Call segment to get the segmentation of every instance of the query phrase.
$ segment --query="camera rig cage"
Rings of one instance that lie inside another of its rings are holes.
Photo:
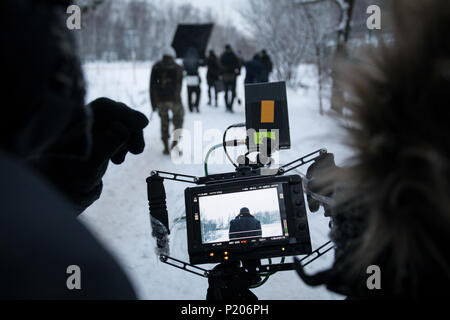
[[[281,82],[250,85],[246,85],[246,122],[229,126],[224,132],[222,143],[212,147],[207,153],[205,161],[205,176],[201,177],[161,171],[152,171],[147,180],[148,197],[152,228],[152,235],[156,238],[160,260],[167,264],[203,277],[218,277],[227,272],[219,269],[207,270],[197,265],[205,263],[239,263],[231,269],[234,274],[250,273],[267,277],[253,288],[262,285],[275,271],[296,270],[302,278],[306,278],[303,268],[334,248],[333,242],[329,241],[312,251],[306,209],[305,193],[310,194],[306,187],[305,179],[298,175],[284,175],[302,166],[319,160],[328,154],[326,149],[317,150],[275,169],[271,168],[272,160],[272,152],[290,148],[289,125],[285,84]],[[227,241],[205,242],[201,235],[202,215],[200,207],[201,198],[206,196],[245,192],[252,190],[261,190],[270,188],[276,190],[279,207],[281,234],[271,237],[245,238],[231,241],[231,237]],[[164,185],[164,180],[169,180],[194,184],[198,186],[185,189],[186,216],[188,247],[190,263],[179,260],[169,256],[168,236],[170,233]],[[212,151],[221,147],[235,168],[235,172],[209,175],[207,168],[208,157]],[[245,126],[257,132],[247,135],[245,140],[226,140],[228,129]],[[236,164],[227,152],[227,147],[235,147],[240,145],[246,145],[248,152],[244,155],[239,156]],[[284,263],[284,256],[305,255],[293,263]],[[272,264],[271,258],[282,257],[281,264]],[[248,158],[251,152],[257,153],[255,162]],[[261,259],[269,259],[269,265],[261,265]]]
[[[201,188],[186,188],[185,193],[187,233],[190,263],[169,256],[168,250],[162,250],[159,257],[162,262],[185,271],[204,277],[218,276],[223,271],[207,270],[197,265],[204,263],[217,263],[231,261],[237,261],[241,262],[240,272],[255,272],[261,275],[269,276],[278,271],[297,270],[306,266],[334,248],[333,242],[329,241],[312,251],[306,212],[306,203],[304,197],[305,192],[302,179],[299,175],[284,175],[289,172],[324,157],[327,153],[327,149],[320,149],[279,167],[272,175],[261,175],[262,164],[247,166],[240,165],[235,172],[216,174],[201,177],[162,171],[153,171],[147,180],[150,214],[152,221],[153,233],[158,239],[158,247],[168,246],[168,240],[159,240],[170,233],[167,212],[165,202],[166,197],[163,185],[163,180],[168,180],[194,184]],[[207,190],[213,191],[259,185],[276,185],[282,188],[286,206],[285,214],[288,232],[291,236],[282,238],[260,246],[255,246],[250,243],[241,243],[232,247],[227,243],[218,245],[214,247],[202,245],[198,228],[199,218],[193,205],[195,196]],[[303,255],[299,261],[300,265],[293,263],[284,263],[284,257],[280,264],[272,264],[270,258]],[[269,258],[269,264],[261,265],[260,259]],[[155,220],[159,228],[155,233]]]

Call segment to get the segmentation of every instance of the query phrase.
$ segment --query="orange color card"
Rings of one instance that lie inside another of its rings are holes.
[[[273,100],[264,100],[262,101],[261,102],[261,123],[274,123],[274,112],[275,104]]]

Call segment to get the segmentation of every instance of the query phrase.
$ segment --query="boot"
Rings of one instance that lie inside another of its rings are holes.
[[[174,140],[171,145],[171,149],[173,153],[174,151],[176,155],[177,153],[180,158],[183,154],[182,150],[180,148],[177,140]]]
[[[164,147],[163,154],[165,155],[169,155],[170,153],[168,145],[168,141],[163,141]]]

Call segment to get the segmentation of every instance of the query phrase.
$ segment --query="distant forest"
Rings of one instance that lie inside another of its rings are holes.
[[[205,239],[213,239],[215,233],[219,230],[228,230],[230,225],[230,221],[234,219],[238,215],[234,216],[231,215],[227,217],[222,217],[215,219],[201,219],[201,225],[203,237]],[[280,222],[280,216],[279,212],[275,211],[259,211],[252,215],[259,221],[260,221],[261,225],[266,225],[275,223]]]
[[[124,1],[80,0],[75,2],[82,6],[82,28],[76,33],[82,58],[86,61],[104,60],[108,61],[127,60],[153,61],[160,59],[165,48],[170,47],[177,25],[183,23],[215,23],[209,46],[220,54],[223,50],[225,44],[230,43],[233,47],[238,49],[243,56],[251,56],[258,50],[257,45],[254,41],[230,24],[226,25],[220,24],[216,16],[210,11],[201,10],[189,4],[179,5],[164,1],[134,0]]]
[[[220,19],[210,10],[202,9],[189,4],[178,4],[157,0],[119,0],[115,1],[95,0],[75,0],[82,8],[82,29],[75,32],[78,40],[80,55],[84,61],[156,61],[171,44],[177,25],[183,23],[215,23],[208,49],[214,49],[218,54],[222,53],[225,44],[230,44],[244,61],[251,59],[256,52],[266,49],[273,61],[272,81],[285,81],[291,87],[305,86],[303,79],[312,76],[299,70],[299,65],[307,63],[316,65],[319,103],[319,112],[323,115],[324,108],[322,100],[330,100],[332,109],[340,113],[341,107],[338,102],[342,100],[341,90],[334,76],[335,64],[339,57],[356,53],[366,45],[377,46],[380,39],[388,40],[391,34],[389,26],[389,5],[392,0],[244,0],[238,12],[242,16],[245,26],[235,26],[231,20]],[[378,30],[370,30],[366,23],[369,17],[367,10],[371,5],[377,5],[381,11],[382,28]]]

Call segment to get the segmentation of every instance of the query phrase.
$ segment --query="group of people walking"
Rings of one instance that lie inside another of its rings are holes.
[[[241,74],[241,70],[244,65],[246,73],[245,83],[260,83],[269,81],[269,76],[273,68],[272,62],[266,50],[262,50],[261,52],[254,55],[253,59],[247,62],[242,59],[235,53],[230,45],[225,45],[225,50],[219,58],[212,49],[206,60],[207,72],[208,94],[208,105],[211,105],[212,96],[211,91],[214,89],[215,106],[217,107],[218,93],[223,90],[224,94],[226,109],[227,112],[233,112],[233,105],[236,98],[236,87],[237,77]]]
[[[201,78],[199,72],[199,67],[203,66],[207,67],[206,79],[208,87],[208,105],[218,107],[218,94],[223,91],[226,108],[226,112],[233,113],[233,106],[236,99],[236,89],[237,79],[241,74],[242,66],[246,69],[245,84],[268,82],[273,66],[271,59],[266,50],[256,53],[250,61],[245,61],[236,54],[231,46],[227,44],[222,54],[218,57],[214,50],[210,50],[206,58],[202,59],[196,48],[188,48],[183,59],[183,66],[177,64],[173,54],[165,53],[162,60],[153,65],[150,82],[150,97],[153,111],[157,111],[161,119],[161,135],[164,146],[163,154],[169,154],[171,149],[175,148],[178,141],[174,140],[169,149],[169,140],[170,136],[169,129],[170,124],[169,111],[173,114],[172,122],[175,130],[181,129],[183,125],[184,113],[181,96],[183,82],[185,78],[188,98],[188,108],[190,112],[200,112],[199,108],[201,93]]]

